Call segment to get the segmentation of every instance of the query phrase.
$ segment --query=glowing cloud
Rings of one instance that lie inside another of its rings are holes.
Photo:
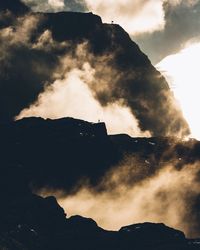
[[[109,175],[107,177],[103,184],[105,191],[99,193],[90,188],[84,187],[75,194],[59,199],[61,206],[65,208],[67,213],[69,216],[77,214],[87,217],[91,217],[96,220],[99,225],[107,229],[118,229],[122,226],[134,223],[150,221],[151,222],[161,222],[184,231],[189,237],[199,236],[199,231],[195,229],[197,222],[191,208],[188,204],[190,198],[195,197],[199,192],[200,187],[196,177],[199,167],[198,165],[191,166],[189,165],[185,166],[181,171],[177,170],[171,166],[168,166],[159,171],[151,178],[147,178],[138,183],[127,184],[126,182],[127,176],[134,176],[134,170],[142,169],[138,162],[135,162],[135,166],[133,166],[134,158],[132,160],[132,167],[125,165],[116,169]]]
[[[129,0],[95,0],[97,1],[91,0],[85,0],[88,9],[101,16],[104,22],[110,23],[112,21],[121,25],[127,31],[132,34],[144,32],[150,32],[164,28],[164,15],[162,6],[163,0],[150,0],[146,1],[136,0],[135,1]]]
[[[113,21],[118,24],[122,26],[128,32],[133,35],[137,33],[150,32],[163,29],[165,24],[163,5],[163,0],[134,0],[136,1],[128,0],[70,0],[66,1],[62,0],[23,0],[23,2],[30,6],[35,11],[57,11],[61,10],[84,11],[91,11],[96,14],[101,16],[104,22],[110,23]]]
[[[64,1],[65,0],[49,0],[48,2],[52,7],[59,8],[63,8],[65,6]]]
[[[200,98],[200,74],[199,70],[200,48],[200,43],[195,44],[190,45],[186,48],[182,50],[177,54],[171,55],[165,58],[156,66],[158,70],[162,71],[165,76],[168,80],[174,93],[182,108],[183,113],[186,119],[189,124],[191,131],[191,136],[197,139],[200,139],[200,120],[199,116]]]
[[[27,6],[31,7],[32,10],[36,12],[50,12],[61,11],[65,9],[65,4],[64,0],[32,0],[22,0]]]
[[[83,70],[74,69],[67,73],[63,80],[57,80],[50,86],[45,90],[45,92],[39,95],[37,102],[32,105],[28,108],[23,110],[16,119],[20,119],[24,117],[37,116],[45,118],[50,118],[54,119],[62,117],[73,117],[93,122],[97,122],[99,119],[105,122],[109,133],[113,134],[121,132],[136,136],[150,136],[150,132],[141,132],[138,126],[138,123],[136,119],[131,113],[130,109],[124,106],[119,103],[114,103],[109,105],[103,108],[98,101],[94,98],[91,91],[86,82],[92,80],[94,70],[90,66],[89,64],[85,63],[83,66]]]

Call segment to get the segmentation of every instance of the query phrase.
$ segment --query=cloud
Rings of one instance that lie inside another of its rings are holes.
[[[151,59],[154,64],[159,62],[166,56],[177,52],[184,47],[186,42],[190,39],[200,35],[200,0],[183,0],[171,1],[167,1],[163,1],[163,5],[165,24],[163,30],[152,32],[154,33],[144,33],[134,37],[134,41],[138,42],[143,51],[147,53]]]
[[[139,0],[135,1],[127,0],[126,1],[118,0],[101,1],[85,0],[80,1],[70,0],[64,2],[64,0],[52,0],[54,1],[42,0],[38,1],[32,0],[23,0],[27,5],[32,7],[33,10],[38,11],[59,11],[63,10],[82,11],[91,11],[101,16],[104,22],[111,23],[111,21],[120,25],[126,30],[141,47],[144,52],[146,52],[151,59],[153,63],[157,63],[165,57],[180,50],[184,45],[186,41],[199,35],[200,31],[199,29],[200,17],[200,0],[147,0]]]
[[[93,122],[97,122],[99,120],[105,122],[109,133],[114,134],[123,132],[135,136],[150,136],[150,132],[142,132],[138,126],[138,122],[131,112],[130,108],[125,106],[119,102],[112,103],[104,107],[95,99],[89,86],[94,79],[94,75],[95,69],[91,67],[89,63],[85,62],[82,67],[82,69],[75,68],[66,71],[64,76],[62,79],[58,79],[47,87],[44,92],[40,94],[37,101],[28,108],[23,110],[17,117],[16,119],[20,119],[26,117],[39,116],[39,117],[55,119],[63,117],[73,117]],[[74,59],[67,57],[62,61],[68,64],[77,66],[73,60]]]
[[[24,0],[22,1],[34,11],[37,12],[50,12],[67,11],[83,11],[87,10],[85,4],[83,0]]]
[[[38,94],[43,90],[45,82],[52,77],[51,73],[56,63],[57,59],[55,55],[49,53],[43,49],[36,47],[37,43],[33,44],[32,38],[35,33],[39,23],[43,19],[38,16],[29,14],[12,20],[14,20],[10,26],[0,29],[0,86],[1,90],[0,97],[0,116],[2,121],[9,120],[23,109],[27,105],[34,101]]]
[[[129,33],[133,34],[145,32],[151,32],[157,30],[163,29],[165,23],[164,20],[164,14],[162,6],[162,0],[139,0],[133,1],[129,0],[123,1],[125,0],[95,0],[97,1],[89,0],[41,0],[37,1],[33,0],[25,0],[23,1],[35,11],[42,11],[44,12],[64,10],[71,11],[91,11],[98,15],[100,15],[104,22],[110,23],[113,21],[121,26],[126,29]]]
[[[60,63],[52,75],[55,80],[53,86],[51,82],[46,82],[48,86],[45,91],[31,107],[22,111],[18,118],[26,116],[41,116],[45,118],[56,118],[66,116],[71,116],[92,121],[94,122],[100,119],[106,122],[110,132],[115,133],[125,132],[131,135],[164,135],[169,136],[173,135],[181,137],[188,133],[187,126],[181,118],[181,113],[172,96],[162,76],[159,76],[155,70],[143,68],[143,62],[140,68],[121,71],[118,67],[116,62],[118,61],[117,56],[122,52],[119,46],[116,52],[114,49],[111,54],[105,53],[102,55],[95,55],[91,52],[90,43],[83,43],[78,45],[75,49],[60,57]],[[38,47],[41,41],[52,46],[53,41],[49,33],[45,31],[34,46]],[[147,78],[142,76],[142,71],[148,70]],[[89,65],[88,70],[84,69],[84,65]],[[79,80],[83,75],[86,75],[85,79]],[[113,34],[113,42],[115,42],[115,34]],[[136,57],[140,57],[138,49]],[[170,116],[171,122],[166,123]],[[52,108],[50,109],[48,104],[51,104]],[[42,47],[47,49],[48,45]],[[153,100],[151,94],[155,96]],[[75,95],[80,97],[75,99]],[[69,75],[76,76],[71,78]],[[63,46],[67,46],[64,42]],[[82,69],[84,73],[80,73]],[[165,115],[162,115],[164,110]],[[114,121],[113,128],[111,128]]]
[[[200,107],[199,94],[200,90],[199,85],[200,79],[198,63],[200,55],[200,43],[192,43],[192,45],[190,40],[185,49],[181,50],[179,53],[168,56],[161,61],[157,66],[158,70],[162,71],[168,80],[174,93],[182,108],[185,117],[190,127],[192,135],[191,136],[197,139],[200,139],[199,126],[200,128],[199,113],[199,105]]]
[[[62,8],[60,9],[64,8],[65,4],[64,5],[64,0],[49,0],[48,2],[50,6],[52,6],[54,8],[59,8],[57,9]]]
[[[107,175],[100,185],[102,191],[97,191],[91,187],[83,186],[77,193],[67,196],[59,198],[59,204],[63,207],[69,216],[79,214],[86,217],[90,217],[97,221],[98,225],[110,230],[117,229],[125,225],[144,222],[148,221],[153,222],[161,222],[185,232],[188,237],[199,237],[200,233],[198,219],[198,213],[195,207],[195,203],[199,194],[200,186],[197,177],[199,170],[199,163],[192,165],[185,165],[181,170],[177,170],[173,165],[166,166],[156,172],[152,177],[144,175],[143,170],[143,166],[132,157],[128,162],[115,169]],[[141,174],[146,176],[140,181],[130,181],[131,178]]]
[[[112,23],[110,22],[113,21],[121,26],[132,35],[138,33],[147,32],[151,32],[157,30],[163,29],[164,25],[164,15],[162,5],[162,0],[139,0],[133,1],[129,0],[123,1],[125,0],[95,0],[97,1],[89,0],[85,0],[88,7],[88,9],[101,16],[104,22]]]
[[[12,25],[8,26],[0,30],[1,48],[1,82],[0,115],[2,120],[9,120],[16,116],[25,108],[36,102],[39,96],[44,90],[48,90],[49,85],[56,83],[54,86],[66,79],[65,83],[68,82],[68,74],[75,69],[82,70],[85,63],[89,64],[94,72],[92,79],[85,81],[88,89],[87,94],[90,91],[96,106],[98,116],[100,116],[100,111],[107,114],[112,111],[122,119],[121,128],[133,136],[134,132],[130,132],[130,123],[133,122],[133,130],[138,127],[136,133],[149,131],[150,135],[175,136],[184,136],[188,134],[188,128],[164,78],[153,68],[148,59],[140,50],[137,45],[133,43],[125,31],[119,25],[107,25],[101,24],[98,18],[98,29],[91,28],[94,35],[92,37],[88,37],[89,28],[87,24],[88,19],[96,22],[97,18],[91,14],[79,15],[87,22],[83,22],[72,30],[70,25],[62,26],[63,20],[67,23],[67,19],[78,18],[80,17],[72,13],[68,16],[67,14],[58,15],[28,14],[13,21]],[[73,43],[74,29],[77,37],[81,42]],[[120,111],[116,113],[116,107],[121,107]],[[101,119],[108,120],[109,115]],[[91,118],[97,120],[102,118],[96,117]],[[65,33],[67,29],[67,38],[65,38]],[[59,109],[57,116],[61,115]],[[89,115],[83,117],[90,119]],[[85,31],[84,36],[82,33],[83,29]],[[55,27],[59,27],[55,32]],[[116,120],[113,115],[112,119]],[[18,64],[14,64],[17,60]],[[87,72],[89,76],[91,72]],[[58,37],[59,41],[55,39]]]

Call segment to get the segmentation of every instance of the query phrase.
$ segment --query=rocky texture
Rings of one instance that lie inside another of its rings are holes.
[[[49,250],[80,249],[89,250],[87,249],[96,250],[105,249],[114,250],[127,250],[131,249],[146,250],[165,250],[170,249],[179,250],[199,249],[198,244],[198,240],[187,240],[182,232],[168,227],[163,224],[156,224],[150,223],[138,224],[124,227],[117,231],[107,231],[101,228],[91,219],[75,216],[66,219],[64,211],[57,203],[54,197],[43,198],[29,193],[25,195],[20,195],[13,197],[7,197],[3,202],[0,209],[0,248],[8,250],[40,250],[44,249]]]
[[[173,138],[132,138],[126,135],[108,136],[104,123],[93,124],[70,118],[55,120],[44,120],[40,118],[28,118],[12,123],[1,123],[0,128],[1,167],[0,184],[1,203],[0,210],[0,248],[8,250],[44,250],[80,249],[111,250],[127,250],[131,249],[146,250],[179,250],[200,249],[198,239],[187,240],[182,232],[168,227],[163,224],[146,223],[122,227],[119,231],[107,231],[101,228],[91,219],[75,216],[66,219],[64,210],[58,205],[54,197],[43,198],[31,193],[30,186],[40,188],[44,187],[59,188],[69,191],[79,180],[87,176],[94,185],[111,167],[115,163],[123,159],[124,154],[134,154],[140,156],[143,162],[148,159],[146,163],[151,175],[160,165],[155,163],[149,162],[153,155],[159,160],[164,152],[169,152],[169,148],[173,147],[171,154],[185,157],[184,161],[189,161],[192,153],[192,160],[199,156],[199,142],[195,141],[183,142],[178,142]],[[177,147],[177,151],[173,150]]]
[[[27,118],[14,122],[0,124],[1,172],[6,176],[10,176],[12,182],[14,186],[19,185],[24,190],[24,183],[29,183],[34,188],[38,189],[48,187],[70,191],[85,179],[95,186],[108,171],[114,166],[118,165],[124,158],[131,157],[138,159],[146,174],[138,179],[153,175],[160,168],[172,162],[175,167],[182,168],[187,163],[193,163],[200,159],[200,143],[195,140],[184,141],[174,138],[157,137],[147,138],[132,138],[127,135],[115,135],[111,136],[107,135],[105,124],[101,123],[94,124],[80,120],[69,118],[54,120],[38,118]],[[2,176],[2,186],[6,185]],[[133,177],[133,182],[137,181]],[[12,177],[9,173],[13,173]]]
[[[94,185],[105,172],[116,160],[115,150],[107,134],[106,128],[104,123],[93,124],[71,118],[66,118],[55,120],[44,120],[40,118],[28,118],[17,122],[1,124],[0,129],[1,167],[9,173],[16,173],[13,177],[18,176],[13,183],[19,182],[21,186],[24,181],[29,181],[33,187],[40,187],[51,186],[58,189],[64,186],[66,190],[75,186],[77,182],[85,178],[89,177]],[[24,173],[22,176],[20,169],[23,169]]]
[[[74,68],[82,68],[85,62],[89,63],[95,70],[95,80],[89,86],[95,98],[104,106],[115,103],[120,103],[129,107],[131,111],[138,120],[141,130],[148,130],[155,136],[162,136],[177,135],[184,136],[188,134],[189,130],[180,110],[176,106],[173,96],[166,81],[160,73],[154,68],[146,55],[142,53],[138,45],[131,40],[129,36],[119,25],[102,23],[101,18],[91,13],[75,13],[71,12],[51,13],[30,13],[20,18],[16,18],[11,14],[15,11],[10,7],[10,1],[4,5],[0,22],[1,31],[0,36],[2,56],[1,55],[0,66],[3,70],[0,73],[0,86],[1,90],[0,103],[0,120],[10,120],[22,110],[35,101],[40,93],[44,90],[45,86],[51,84],[55,79],[55,73],[60,67],[60,59],[68,55],[77,61],[64,66],[70,70]],[[82,53],[76,53],[77,46],[83,43],[88,44],[83,49]],[[22,4],[20,1],[14,0],[19,3],[12,6],[20,9]],[[59,72],[60,79],[66,72]],[[5,9],[12,11],[6,14]],[[45,32],[49,32],[52,37],[48,36]]]
[[[13,250],[35,250],[94,249],[125,250],[134,249],[138,250],[199,249],[199,240],[187,240],[183,233],[162,224],[145,223],[124,227],[117,232],[103,230],[92,219],[88,219],[77,216],[66,219],[64,211],[57,203],[54,197],[43,198],[31,193],[31,188],[35,190],[48,187],[70,192],[81,180],[88,178],[91,185],[95,186],[108,170],[123,159],[125,155],[139,155],[141,159],[149,168],[149,175],[154,172],[163,158],[164,152],[168,152],[167,158],[181,156],[186,163],[199,158],[199,142],[194,141],[184,142],[169,138],[131,138],[125,135],[108,136],[104,124],[92,124],[82,121],[69,118],[52,121],[35,118],[30,118],[15,122],[8,122],[24,108],[37,99],[38,94],[44,90],[45,84],[55,81],[54,74],[59,65],[59,61],[66,53],[73,54],[80,43],[88,42],[89,53],[95,60],[86,59],[95,67],[97,62],[103,57],[112,54],[106,62],[104,69],[108,66],[116,72],[111,82],[106,79],[108,85],[105,91],[94,91],[94,96],[104,107],[110,103],[121,101],[126,105],[130,107],[134,115],[138,118],[141,129],[149,129],[153,135],[188,134],[188,127],[180,112],[173,104],[173,97],[170,93],[167,82],[151,64],[147,57],[120,26],[116,25],[102,24],[101,18],[90,13],[85,14],[75,13],[60,13],[54,14],[30,13],[28,8],[18,0],[0,1],[0,69],[0,139],[0,192],[1,196],[0,217],[0,249]],[[54,47],[48,47],[50,40],[42,47],[35,46],[41,36],[47,30],[51,31]],[[97,69],[95,85],[99,83],[105,72],[101,70],[98,78],[99,71]],[[62,42],[66,42],[70,47],[62,47]],[[80,61],[80,65],[76,66],[81,68],[84,61]]]

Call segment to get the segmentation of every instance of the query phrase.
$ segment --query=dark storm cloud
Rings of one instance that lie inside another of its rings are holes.
[[[142,49],[148,54],[151,59],[153,63],[158,63],[162,59],[168,55],[179,51],[186,42],[191,39],[200,35],[200,0],[191,1],[185,0],[181,0],[179,1],[164,1],[163,5],[165,16],[165,20],[166,24],[164,29],[160,31],[156,31],[152,33],[145,33],[132,38],[137,41]]]

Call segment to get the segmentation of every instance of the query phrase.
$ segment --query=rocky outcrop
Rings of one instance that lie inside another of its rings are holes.
[[[37,190],[41,188],[48,187],[70,191],[79,183],[86,178],[91,185],[95,186],[112,167],[117,165],[127,157],[135,157],[141,167],[145,169],[146,176],[141,175],[142,178],[150,177],[159,169],[167,164],[173,163],[174,167],[181,168],[186,164],[200,160],[200,143],[195,140],[183,141],[176,138],[159,137],[143,138],[133,138],[127,135],[116,135],[108,136],[104,123],[91,123],[71,118],[64,118],[56,120],[37,118],[32,117],[13,122],[0,124],[0,135],[1,139],[0,143],[1,155],[0,163],[1,179],[0,185],[7,188],[7,192],[13,192],[12,188],[4,180],[9,177],[14,186],[18,186],[19,191],[26,190],[27,182],[32,188]],[[137,181],[133,178],[133,182]]]
[[[130,235],[130,239],[134,242],[138,242],[138,244],[142,244],[141,243],[145,238],[146,244],[156,244],[154,243],[161,244],[167,244],[172,243],[170,244],[177,243],[182,243],[186,240],[183,232],[168,227],[161,223],[156,224],[154,223],[139,223],[141,224],[136,224],[128,226],[122,227],[120,230],[120,232],[125,234]]]
[[[171,249],[175,250],[179,249],[183,250],[198,249],[198,240],[187,240],[182,232],[168,227],[163,224],[156,224],[150,223],[138,224],[124,227],[117,231],[107,231],[101,228],[91,219],[78,216],[73,216],[67,219],[63,210],[57,203],[54,197],[43,198],[29,193],[29,194],[11,198],[3,201],[3,205],[7,209],[0,208],[0,245],[1,249],[14,250],[40,250],[44,249],[49,250],[79,249],[88,250],[103,250],[127,250],[131,249],[142,250],[162,250]]]
[[[11,12],[9,15],[2,12],[5,17],[0,22],[1,31],[0,35],[1,45],[0,49],[3,54],[0,66],[3,69],[0,75],[0,86],[1,90],[0,103],[0,120],[12,120],[22,109],[26,108],[35,101],[46,86],[51,84],[56,80],[54,76],[61,77],[67,73],[61,70],[60,62],[62,58],[68,56],[72,58],[75,62],[64,65],[69,71],[75,68],[80,70],[86,62],[94,69],[94,81],[88,85],[93,95],[100,104],[104,106],[115,103],[121,103],[125,106],[129,107],[134,116],[138,119],[139,125],[142,130],[148,130],[155,136],[166,136],[170,135],[175,136],[186,136],[189,132],[189,128],[180,111],[174,102],[174,98],[164,77],[155,69],[146,55],[141,51],[139,47],[119,25],[115,24],[106,24],[102,23],[101,18],[91,13],[76,13],[72,12],[50,13],[30,13],[19,19],[12,15],[12,9],[8,1],[7,6],[3,6],[4,11],[7,7]],[[19,3],[12,6],[24,6],[20,1],[14,0]],[[77,52],[77,48],[83,44],[87,45]],[[20,31],[23,35],[21,40],[18,39]],[[56,74],[58,67],[62,72]],[[23,33],[20,28],[24,26]],[[6,31],[10,29],[10,34]]]
[[[58,120],[44,120],[40,118],[30,118],[11,123],[1,124],[0,128],[1,142],[1,161],[0,190],[1,197],[0,216],[0,248],[10,250],[18,249],[35,250],[73,249],[94,250],[128,250],[133,248],[137,250],[163,250],[170,249],[175,250],[179,249],[184,250],[199,249],[199,239],[187,240],[182,232],[168,227],[163,224],[145,223],[122,227],[119,231],[107,231],[99,227],[95,221],[77,215],[67,219],[65,212],[58,204],[54,197],[43,198],[31,193],[30,186],[39,188],[47,186],[53,188],[60,188],[64,191],[74,187],[75,183],[87,174],[94,184],[112,166],[113,162],[119,161],[124,154],[133,154],[140,155],[141,159],[153,159],[152,155],[160,151],[160,155],[174,145],[172,152],[176,154],[174,150],[177,146],[177,152],[184,154],[190,149],[189,155],[198,155],[199,142],[195,141],[178,143],[174,138],[132,138],[126,135],[108,136],[104,124],[94,124],[70,118]],[[154,171],[152,162],[147,161],[148,168]],[[99,169],[93,168],[94,160],[99,164]],[[193,151],[191,145],[195,146]]]
[[[36,118],[28,118],[14,122],[1,124],[0,128],[1,168],[2,172],[9,176],[14,186],[23,186],[23,183],[28,182],[34,188],[49,186],[60,189],[64,186],[66,191],[72,188],[83,178],[90,178],[92,184],[97,183],[99,179],[111,166],[118,159],[115,153],[115,149],[110,140],[104,123],[99,123],[95,124],[71,118],[66,118],[55,120]],[[11,176],[11,172],[16,174]]]

